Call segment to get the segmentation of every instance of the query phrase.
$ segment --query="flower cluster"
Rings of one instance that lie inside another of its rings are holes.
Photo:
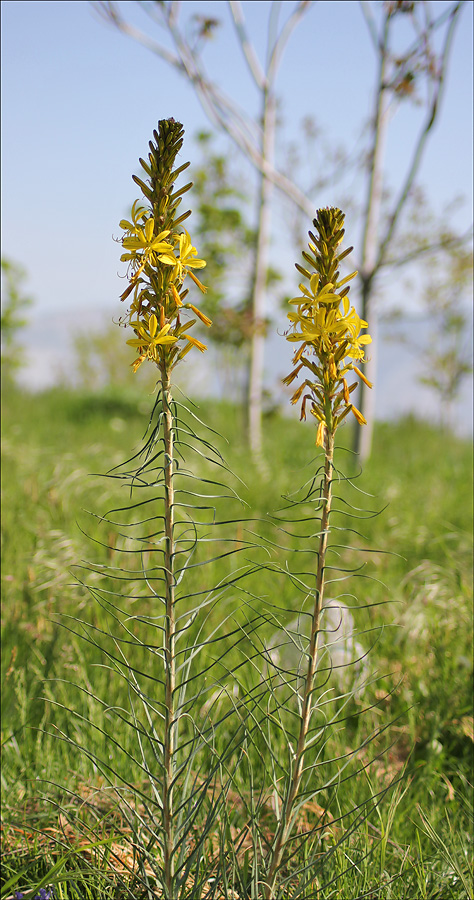
[[[339,280],[339,263],[351,252],[352,248],[337,254],[344,235],[344,215],[338,208],[319,209],[313,223],[318,236],[310,232],[309,253],[303,252],[304,261],[316,271],[312,272],[297,263],[296,268],[309,281],[309,287],[299,284],[301,294],[289,301],[297,309],[287,315],[292,327],[287,334],[287,340],[300,344],[293,357],[294,370],[283,380],[285,384],[290,385],[301,372],[308,375],[291,397],[293,405],[301,399],[301,419],[306,419],[306,405],[318,422],[317,445],[324,446],[326,428],[332,433],[350,411],[360,424],[366,424],[363,414],[350,402],[350,395],[358,383],[348,384],[349,373],[353,372],[370,387],[372,386],[355,362],[364,362],[364,347],[372,341],[370,335],[360,333],[369,326],[350,305],[347,295],[350,289],[348,283],[357,272]]]
[[[171,119],[160,121],[154,135],[155,144],[151,140],[148,161],[139,160],[149,179],[146,183],[134,175],[134,180],[141,188],[147,204],[143,206],[137,199],[131,209],[131,221],[124,219],[119,223],[125,234],[121,240],[124,251],[120,260],[128,263],[128,286],[121,296],[122,301],[131,296],[131,305],[123,320],[135,330],[135,338],[126,341],[139,352],[132,365],[135,372],[146,358],[171,369],[193,346],[203,352],[207,347],[188,333],[199,318],[208,328],[212,324],[210,319],[193,304],[185,301],[188,291],[183,284],[188,275],[204,294],[206,289],[192,270],[203,268],[206,264],[204,260],[197,258],[197,252],[187,231],[179,233],[176,228],[189,216],[189,212],[176,217],[177,208],[183,195],[192,185],[188,185],[173,193],[175,179],[189,164],[173,169],[175,158],[182,145],[183,131],[180,123]],[[180,315],[185,308],[198,317],[182,322]]]

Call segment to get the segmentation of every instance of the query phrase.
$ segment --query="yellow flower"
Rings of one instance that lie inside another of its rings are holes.
[[[158,347],[176,343],[177,337],[168,333],[171,327],[170,323],[165,324],[159,331],[156,315],[151,314],[146,323],[137,321],[129,322],[135,330],[137,337],[126,342],[131,346],[139,348],[141,352],[139,358],[132,364],[135,372],[143,361],[148,358],[158,362],[159,356]]]
[[[170,230],[164,230],[154,237],[154,231],[155,223],[153,217],[149,217],[142,227],[136,224],[130,234],[122,239],[122,246],[130,252],[121,255],[121,261],[137,261],[142,269],[147,261],[155,262],[156,259],[162,261],[162,255],[172,251],[173,246],[164,239],[170,234]]]
[[[186,274],[190,275],[192,279],[204,293],[206,289],[197,278],[191,270],[206,267],[206,262],[200,258],[193,259],[197,254],[197,249],[192,245],[190,235],[185,229],[183,234],[179,234],[178,243],[179,256],[175,257],[172,253],[166,254],[160,257],[160,261],[165,264],[174,266],[173,277],[173,281],[182,283]]]

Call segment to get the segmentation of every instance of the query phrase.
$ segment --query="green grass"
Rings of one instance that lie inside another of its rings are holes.
[[[353,488],[336,491],[356,506],[380,512],[358,524],[361,535],[341,532],[343,566],[366,565],[351,587],[361,608],[357,621],[367,648],[376,639],[369,656],[374,682],[352,706],[345,724],[335,730],[331,751],[335,754],[362,743],[371,731],[385,729],[359,761],[365,772],[346,783],[345,809],[357,806],[401,778],[348,841],[328,857],[323,897],[424,898],[452,900],[472,895],[468,872],[472,851],[472,810],[470,806],[472,774],[472,445],[412,419],[376,426],[372,458]],[[85,536],[104,537],[100,522],[83,511],[102,512],[124,497],[116,483],[96,475],[126,459],[141,440],[147,421],[152,398],[124,392],[89,395],[57,389],[34,396],[15,391],[6,392],[3,405],[2,569],[3,695],[4,898],[17,889],[55,883],[59,898],[126,898],[133,855],[113,801],[96,809],[94,794],[102,779],[85,755],[52,735],[55,731],[126,770],[124,750],[134,754],[129,728],[113,746],[98,729],[107,730],[108,715],[90,694],[126,707],[126,691],[101,664],[100,651],[58,624],[58,614],[81,616],[106,631],[108,617],[71,575],[71,568],[82,561],[108,562],[111,553]],[[265,454],[269,477],[264,480],[248,461],[240,412],[224,404],[202,404],[197,414],[228,439],[222,449],[232,469],[247,485],[234,484],[247,505],[248,518],[268,520],[268,513],[282,505],[281,496],[298,488],[313,472],[309,463],[315,457],[314,430],[290,418],[270,417],[265,422]],[[278,580],[278,602],[293,616],[298,609],[291,586]],[[258,587],[262,600],[275,590],[272,572],[262,572]],[[342,448],[336,464],[347,472],[354,465],[350,454]],[[270,539],[275,530],[267,520],[249,525]],[[344,530],[354,525],[343,505],[335,521]],[[74,712],[92,719],[97,728],[88,730]],[[338,831],[335,825],[324,840],[336,847]],[[343,428],[341,438],[349,444],[350,428]],[[288,541],[289,559],[296,548]],[[370,850],[370,866],[363,861]]]

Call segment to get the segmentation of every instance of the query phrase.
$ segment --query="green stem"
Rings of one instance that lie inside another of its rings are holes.
[[[324,595],[325,575],[325,562],[328,540],[330,515],[332,496],[332,483],[335,429],[326,433],[325,464],[323,482],[321,527],[319,540],[318,563],[307,669],[301,714],[300,729],[289,791],[286,802],[284,806],[274,845],[265,888],[265,900],[274,900],[277,877],[286,843],[289,837],[293,824],[293,808],[299,792],[304,766],[307,738],[313,709],[312,696],[317,663],[321,613]]]
[[[164,752],[163,815],[164,839],[164,877],[167,900],[173,899],[174,866],[173,852],[174,844],[173,785],[175,766],[175,734],[176,728],[174,698],[176,677],[175,664],[175,609],[174,546],[174,496],[173,473],[173,441],[174,437],[172,403],[170,388],[170,373],[165,361],[161,366],[162,401],[163,409],[164,445],[165,508],[164,512],[165,526],[165,546],[164,557],[165,579],[165,627],[164,644],[165,666],[165,719]]]

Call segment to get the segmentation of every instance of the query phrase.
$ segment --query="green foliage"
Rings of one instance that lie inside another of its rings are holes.
[[[214,323],[207,337],[223,351],[240,350],[233,363],[242,363],[242,351],[248,354],[250,340],[253,332],[252,315],[252,294],[256,247],[258,235],[256,230],[248,223],[253,217],[253,211],[250,207],[251,197],[248,191],[243,189],[245,179],[241,172],[234,168],[232,155],[217,152],[214,147],[212,134],[202,131],[196,138],[202,157],[202,163],[193,170],[194,228],[202,255],[206,260],[205,280],[208,290],[203,307]],[[281,273],[273,266],[269,266],[266,280],[267,288],[274,288],[281,280]],[[267,318],[265,328],[270,323]]]
[[[23,292],[23,283],[26,278],[26,273],[23,267],[9,259],[2,258],[1,262],[2,280],[1,329],[2,348],[1,353],[2,375],[9,380],[14,377],[14,373],[22,364],[23,348],[17,342],[18,333],[27,325],[27,319],[24,315],[25,311],[32,303],[32,298]]]
[[[438,393],[440,405],[441,420],[446,427],[452,424],[452,405],[458,396],[462,382],[472,371],[472,347],[468,336],[472,322],[467,311],[466,294],[471,296],[470,310],[472,307],[472,266],[473,262],[472,251],[455,243],[442,249],[428,260],[425,268],[426,278],[424,282],[423,301],[432,323],[428,346],[423,357],[423,372],[420,381]]]
[[[64,374],[65,380],[87,391],[107,388],[132,386],[135,379],[144,389],[152,390],[157,379],[156,372],[145,366],[140,367],[136,373],[132,373],[133,351],[125,344],[124,333],[113,321],[104,320],[102,327],[80,331],[75,331],[72,337],[72,357],[67,370]]]
[[[111,626],[104,611],[70,575],[72,564],[91,555],[90,541],[75,525],[79,509],[105,510],[126,500],[120,483],[87,474],[100,471],[106,458],[112,466],[122,461],[140,435],[148,401],[123,390],[96,395],[56,390],[37,396],[11,393],[4,405],[3,522],[3,793],[6,819],[4,877],[18,876],[9,890],[38,886],[49,873],[61,897],[140,897],[139,876],[123,816],[105,789],[100,770],[91,771],[83,751],[101,758],[127,778],[125,752],[134,752],[131,731],[120,728],[120,747],[98,729],[119,736],[112,711],[128,705],[126,682],[111,677],[99,649],[54,624],[58,613],[82,617],[107,634]],[[359,613],[375,629],[384,628],[370,653],[370,665],[384,676],[353,703],[328,749],[336,757],[361,744],[380,726],[389,726],[370,751],[360,750],[359,764],[366,765],[370,783],[362,777],[345,782],[342,813],[383,790],[409,766],[402,788],[378,803],[345,844],[339,844],[338,806],[329,794],[318,802],[329,815],[318,850],[332,848],[307,896],[348,898],[375,891],[386,900],[411,896],[460,900],[466,896],[462,878],[469,878],[465,852],[470,852],[469,781],[472,763],[471,670],[472,512],[466,499],[472,476],[472,449],[469,442],[445,438],[428,426],[410,421],[376,427],[373,464],[355,485],[377,496],[377,505],[391,504],[381,518],[368,518],[361,525],[367,542],[353,538],[354,551],[344,550],[344,564],[351,568],[367,544],[379,552],[368,555],[366,569],[377,581],[359,580],[362,605],[370,600],[372,610]],[[212,427],[227,434],[229,463],[248,482],[242,498],[250,504],[249,519],[281,505],[280,497],[300,483],[314,446],[314,429],[276,416],[265,423],[266,453],[273,458],[272,479],[265,483],[248,460],[234,406],[214,403],[205,411]],[[228,896],[246,897],[244,883],[252,880],[253,853],[244,834],[249,771],[242,762],[240,791],[232,795],[228,825],[235,852],[235,871],[228,874]],[[97,567],[111,565],[112,541],[94,545]],[[80,525],[98,540],[107,524],[81,514]],[[294,610],[294,593],[278,581],[278,602]],[[209,842],[203,863],[208,873],[215,869],[219,849]],[[271,826],[271,807],[264,796],[256,800],[261,821]],[[261,571],[262,612],[268,613],[269,572]],[[232,572],[231,559],[223,557],[214,564],[218,580]],[[135,647],[130,658],[138,668],[146,662],[145,648]],[[302,812],[302,822],[314,823],[321,814],[316,807]],[[294,865],[304,865],[309,848],[304,844]],[[346,496],[356,505],[361,495],[355,489]],[[376,753],[394,740],[393,746],[377,760]],[[86,729],[77,712],[97,727]],[[258,759],[252,760],[254,778],[259,776]],[[236,524],[235,538],[246,540]],[[369,631],[359,639],[372,644]],[[340,428],[344,444],[349,429]],[[106,707],[93,698],[107,697]],[[79,696],[69,681],[82,687]],[[275,752],[285,755],[284,742]]]
[[[207,264],[205,278],[208,291],[203,307],[214,323],[209,338],[220,344],[239,347],[251,336],[251,281],[256,238],[256,231],[247,224],[249,197],[242,189],[242,179],[232,172],[228,156],[214,150],[211,133],[201,132],[196,138],[204,161],[192,171],[195,229],[201,253]],[[240,286],[235,292],[235,284]]]

